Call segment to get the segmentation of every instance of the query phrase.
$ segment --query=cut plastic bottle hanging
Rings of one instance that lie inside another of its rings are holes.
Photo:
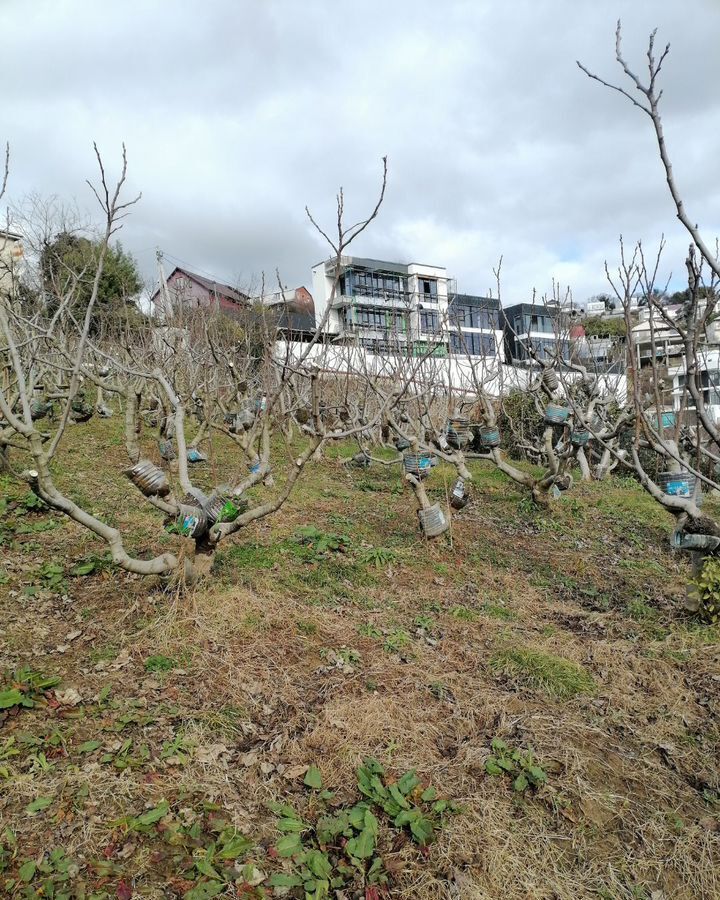
[[[170,488],[164,472],[148,459],[142,459],[130,468],[125,470],[124,474],[135,484],[145,496],[159,496],[164,497],[170,493]]]
[[[427,508],[418,510],[418,515],[421,527],[424,533],[428,537],[436,537],[445,532],[449,528],[449,523],[439,504],[435,504]]]
[[[450,499],[451,506],[456,509],[461,509],[465,507],[469,501],[469,497],[465,487],[465,482],[463,478],[458,477],[453,487]]]
[[[176,452],[172,442],[173,441],[159,441],[158,446],[159,452],[162,458],[167,461],[171,461],[176,459]]]

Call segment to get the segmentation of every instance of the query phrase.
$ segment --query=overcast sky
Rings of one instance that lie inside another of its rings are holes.
[[[720,158],[720,2],[713,0],[352,0],[0,0],[0,29],[5,77],[0,113],[0,141],[11,142],[11,202],[31,192],[60,195],[90,208],[91,198],[83,179],[94,176],[93,139],[99,143],[109,169],[116,172],[121,140],[128,146],[130,189],[144,194],[119,236],[149,279],[154,275],[154,249],[220,281],[243,283],[278,266],[286,285],[311,284],[310,268],[329,253],[305,219],[305,204],[331,228],[337,187],[343,185],[352,222],[371,207],[378,188],[382,154],[389,157],[388,197],[378,220],[351,250],[357,255],[446,266],[465,293],[484,293],[494,285],[492,270],[501,254],[505,304],[549,290],[554,275],[580,301],[606,288],[602,263],[616,260],[618,235],[653,246],[664,231],[668,241],[664,270],[681,287],[687,238],[676,221],[646,115],[590,80],[575,67],[578,58],[607,78],[618,79],[614,57],[614,27],[622,17],[626,55],[640,71],[649,31],[658,27],[658,42],[673,44],[663,77],[666,137],[687,208],[711,239],[720,232],[718,169]]]

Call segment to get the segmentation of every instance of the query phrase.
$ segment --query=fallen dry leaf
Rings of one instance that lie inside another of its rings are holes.
[[[74,688],[71,687],[64,690],[55,690],[55,697],[60,705],[74,707],[82,702],[81,694]]]
[[[213,763],[217,762],[221,756],[229,755],[231,751],[227,746],[221,743],[217,743],[204,747],[200,747],[195,754],[197,761],[204,764]]]
[[[119,653],[115,660],[109,665],[109,668],[115,670],[125,667],[130,664],[131,661],[129,653],[126,649],[122,649]]]

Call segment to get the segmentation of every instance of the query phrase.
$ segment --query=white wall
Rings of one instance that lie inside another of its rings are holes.
[[[322,370],[365,377],[381,378],[397,377],[417,366],[417,382],[428,384],[441,385],[469,393],[476,393],[479,386],[491,396],[497,397],[509,393],[512,389],[524,389],[537,374],[535,370],[507,365],[493,358],[458,356],[439,358],[433,357],[422,361],[411,358],[375,355],[363,348],[349,345],[317,344],[312,347],[306,362]],[[599,375],[602,393],[612,393],[621,404],[625,402],[627,386],[625,376],[615,375]],[[277,342],[278,359],[284,359],[289,350],[291,359],[296,359],[308,348],[305,343]],[[580,377],[568,372],[567,381]]]
[[[312,268],[312,294],[315,307],[316,323],[319,325],[327,311],[334,283],[334,277],[327,274],[326,263],[322,262]],[[330,309],[323,331],[329,334],[339,334],[341,329],[338,309]]]

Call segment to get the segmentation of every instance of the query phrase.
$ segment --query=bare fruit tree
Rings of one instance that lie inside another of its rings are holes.
[[[650,118],[666,181],[678,218],[693,240],[686,263],[688,272],[688,301],[681,322],[667,323],[667,314],[657,302],[653,291],[648,290],[649,272],[639,246],[634,254],[641,259],[636,269],[623,260],[620,271],[621,297],[627,297],[629,279],[634,278],[644,287],[646,299],[650,307],[650,330],[654,353],[655,322],[668,324],[682,340],[685,392],[693,402],[694,433],[686,426],[683,435],[685,447],[678,446],[681,424],[679,419],[673,423],[674,434],[670,435],[664,425],[659,393],[658,372],[654,370],[650,393],[655,399],[656,417],[650,420],[643,410],[644,399],[638,371],[634,370],[633,398],[635,418],[635,437],[631,452],[633,465],[646,489],[661,503],[678,517],[676,545],[688,549],[700,548],[705,554],[715,552],[719,533],[716,522],[699,512],[700,484],[715,487],[715,480],[702,470],[702,457],[716,459],[718,454],[718,429],[707,412],[700,377],[699,348],[705,344],[709,326],[714,319],[716,302],[715,289],[720,273],[717,247],[714,252],[703,237],[697,224],[688,213],[674,173],[664,132],[660,108],[663,92],[659,84],[662,69],[670,51],[669,43],[658,53],[656,49],[656,30],[650,34],[646,54],[646,75],[644,79],[636,74],[622,53],[622,22],[618,21],[615,34],[615,59],[626,80],[621,85],[610,82],[591,71],[578,61],[578,66],[588,77],[624,97]],[[641,433],[645,442],[659,455],[668,461],[668,470],[672,474],[686,473],[692,480],[693,489],[690,497],[664,490],[650,479],[641,462],[637,449]],[[703,265],[709,270],[711,284],[701,303],[699,290]]]
[[[643,81],[630,67],[622,53],[622,32],[621,23],[618,19],[615,38],[615,58],[623,73],[639,96],[639,97],[623,86],[610,83],[588,69],[578,60],[577,65],[590,78],[623,96],[650,118],[655,135],[659,154],[665,174],[667,184],[676,209],[677,217],[689,233],[698,250],[716,278],[720,278],[720,265],[716,256],[705,242],[697,225],[688,214],[675,178],[664,133],[660,109],[660,103],[663,92],[657,84],[664,63],[670,51],[670,43],[666,44],[658,57],[655,46],[656,30],[651,33],[646,54],[647,58],[647,80]]]
[[[116,184],[109,183],[103,160],[95,147],[100,176],[98,185],[89,185],[105,217],[103,232],[90,270],[64,270],[52,313],[40,301],[31,310],[13,301],[12,292],[0,295],[0,357],[4,369],[0,389],[0,450],[11,445],[33,461],[21,476],[48,506],[105,540],[117,565],[136,574],[178,575],[191,580],[208,569],[218,544],[248,525],[280,510],[308,464],[329,437],[321,412],[326,384],[316,363],[308,363],[309,350],[320,340],[320,328],[309,345],[292,355],[277,353],[277,328],[261,320],[257,329],[248,320],[236,327],[218,312],[208,317],[182,310],[129,332],[91,334],[90,327],[110,239],[139,197],[126,202],[122,196],[128,162],[123,146],[121,172]],[[147,559],[137,559],[126,551],[121,531],[63,493],[54,481],[52,464],[60,458],[63,438],[69,426],[114,413],[112,405],[124,407],[126,448],[132,466],[125,473],[178,539],[178,548]],[[225,435],[239,451],[239,459],[228,468],[208,495],[193,483],[192,466],[206,458],[200,449],[212,434]],[[338,255],[377,216],[385,191],[387,166],[384,160],[381,193],[368,218],[348,229],[344,223],[342,190],[337,203]],[[302,397],[308,412],[295,447],[289,443],[286,421],[298,397]],[[81,318],[76,317],[78,284],[91,278],[92,290]],[[143,428],[157,429],[157,450],[148,452]],[[268,493],[252,504],[245,494],[254,486]],[[165,462],[161,468],[151,457],[159,453]],[[352,435],[352,425],[335,437]],[[9,168],[7,164],[2,186],[4,193]],[[98,402],[89,403],[88,389]]]

